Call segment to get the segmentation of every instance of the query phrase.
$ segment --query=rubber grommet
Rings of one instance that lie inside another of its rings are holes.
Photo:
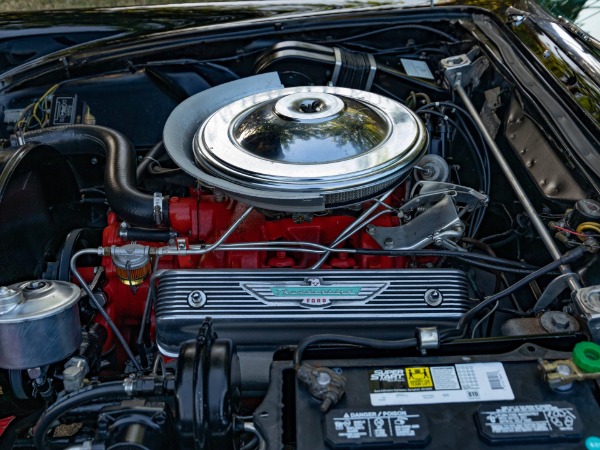
[[[600,345],[590,342],[581,342],[576,344],[572,354],[574,362],[578,368],[585,372],[591,373],[600,372]]]

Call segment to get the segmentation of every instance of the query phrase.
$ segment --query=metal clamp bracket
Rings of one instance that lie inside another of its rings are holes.
[[[416,333],[418,344],[418,348],[424,356],[428,349],[436,349],[440,347],[439,335],[437,327],[418,327]]]
[[[538,314],[547,308],[564,290],[568,288],[568,280],[573,274],[561,274],[551,281],[543,292],[540,296],[535,305],[533,309],[534,314]]]
[[[153,207],[155,224],[160,225],[163,221],[163,213],[162,209],[163,205],[163,197],[162,193],[158,192],[155,192],[153,196]]]
[[[480,206],[487,204],[488,197],[471,188],[449,183],[425,181],[421,181],[415,185],[413,197],[400,208],[399,217],[406,217],[412,212],[420,208],[427,209],[406,223],[396,227],[380,227],[371,225],[367,227],[367,231],[382,248],[394,250],[411,250],[423,248],[433,243],[437,246],[453,250],[464,250],[453,241],[462,238],[465,226],[458,215],[456,203],[463,203],[469,212]]]
[[[416,209],[428,203],[438,202],[447,196],[452,197],[457,203],[461,203],[466,205],[468,211],[472,211],[479,206],[487,205],[488,201],[488,197],[472,188],[450,183],[430,181],[421,181],[414,185],[412,196],[410,200],[403,205],[400,209],[403,213],[407,213]]]
[[[479,47],[475,46],[466,54],[452,56],[441,60],[440,65],[450,86],[454,86],[457,82],[464,86],[471,84],[474,88],[478,85],[481,77],[490,65],[489,60],[483,56],[476,58],[480,51]]]
[[[443,242],[450,242],[450,239],[457,239],[461,237],[464,231],[464,225],[458,216],[455,205],[450,196],[446,196],[433,206],[407,223],[396,227],[385,227],[371,226],[367,227],[367,231],[382,248],[396,250],[411,250],[423,248],[433,243],[440,246],[445,246]]]

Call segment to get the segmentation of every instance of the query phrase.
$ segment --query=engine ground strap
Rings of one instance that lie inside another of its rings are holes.
[[[353,52],[334,46],[335,66],[331,81],[334,86],[344,87],[364,90],[368,91],[371,89],[377,68],[375,59],[373,54]]]

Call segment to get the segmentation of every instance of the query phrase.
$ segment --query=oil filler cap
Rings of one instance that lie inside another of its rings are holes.
[[[589,373],[595,373],[600,372],[600,345],[590,342],[581,342],[576,344],[573,350],[572,355],[573,361],[580,370]]]

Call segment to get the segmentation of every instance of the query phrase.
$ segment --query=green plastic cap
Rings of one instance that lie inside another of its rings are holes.
[[[600,345],[590,342],[581,342],[576,344],[572,352],[573,360],[578,368],[585,372],[592,373],[600,372]]]

